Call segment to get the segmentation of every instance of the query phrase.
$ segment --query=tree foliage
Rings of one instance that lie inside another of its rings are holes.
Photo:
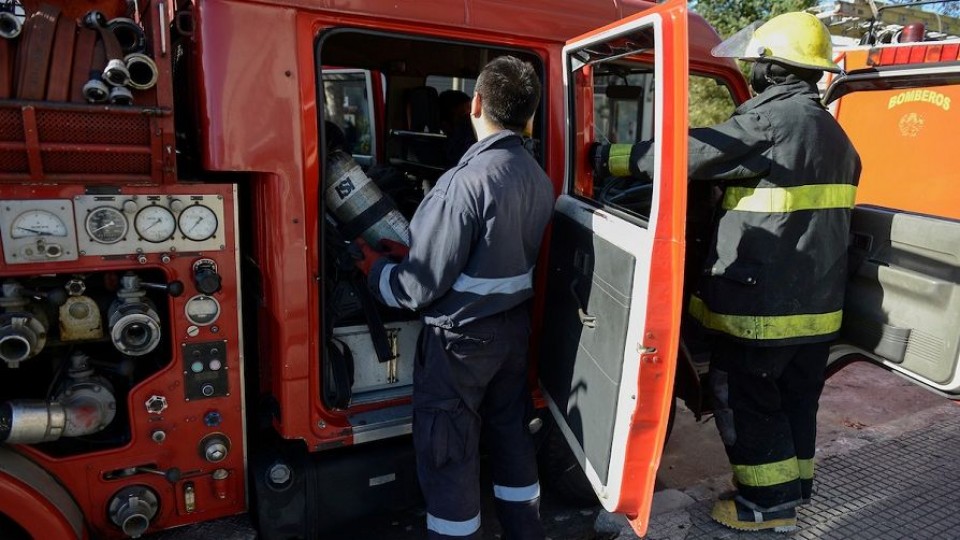
[[[742,28],[758,20],[765,20],[777,15],[788,12],[804,10],[817,4],[818,0],[695,0],[690,3],[692,9],[706,19],[718,32],[723,37],[727,37]]]

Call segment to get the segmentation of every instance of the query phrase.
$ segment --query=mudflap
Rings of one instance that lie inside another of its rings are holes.
[[[265,540],[287,540],[292,539],[331,540],[340,538],[350,523],[374,514],[399,512],[422,502],[417,480],[413,447],[410,437],[401,437],[397,439],[310,453],[302,442],[275,440],[256,453],[251,464],[251,484],[254,491],[254,510],[260,539]]]

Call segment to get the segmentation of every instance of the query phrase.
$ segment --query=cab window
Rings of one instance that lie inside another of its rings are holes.
[[[339,127],[343,134],[345,150],[360,162],[372,161],[376,153],[373,131],[374,122],[373,109],[371,102],[372,88],[369,70],[331,69],[323,71],[323,80],[325,111],[325,118]]]

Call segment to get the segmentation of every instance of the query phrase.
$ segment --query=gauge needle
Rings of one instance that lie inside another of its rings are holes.
[[[202,222],[204,218],[203,217],[199,217],[201,218],[198,218],[194,225],[190,228],[188,232],[192,232],[196,227],[197,226]]]
[[[97,232],[108,227],[114,226],[115,222],[111,220],[111,221],[97,228],[90,232]]]
[[[144,230],[148,230],[155,226],[156,225],[162,222],[162,220],[161,218],[157,218],[152,224],[144,229]]]
[[[44,235],[51,235],[52,233],[46,231],[42,231],[37,229],[28,228],[26,227],[18,226],[15,228],[22,230],[35,234],[43,236]]]

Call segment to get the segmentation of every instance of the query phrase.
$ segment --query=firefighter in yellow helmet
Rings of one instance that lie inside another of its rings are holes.
[[[790,531],[796,527],[796,507],[810,499],[813,487],[816,416],[830,342],[840,330],[846,276],[848,230],[861,166],[859,156],[840,126],[822,105],[816,84],[825,71],[840,71],[832,59],[830,36],[821,22],[808,13],[790,13],[745,28],[713,49],[713,55],[752,61],[751,84],[757,95],[738,107],[730,119],[720,125],[690,130],[688,174],[691,182],[714,182],[723,192],[717,204],[709,248],[698,284],[690,299],[687,313],[713,336],[710,383],[717,426],[731,463],[738,492],[717,502],[711,514],[715,520],[733,529]],[[610,176],[652,176],[654,156],[652,140],[629,145],[596,145],[591,149],[596,183]]]

